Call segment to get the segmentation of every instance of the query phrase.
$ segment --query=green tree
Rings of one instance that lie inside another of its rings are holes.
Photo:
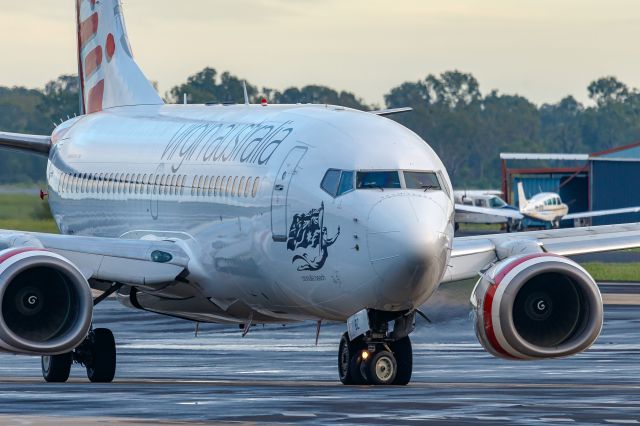
[[[46,84],[41,102],[38,106],[38,110],[50,121],[58,123],[62,120],[66,120],[80,113],[79,78],[75,75],[63,75]]]
[[[620,103],[626,100],[630,93],[629,89],[626,85],[615,78],[610,76],[598,79],[590,84],[587,89],[589,94],[590,99],[594,100],[598,106],[603,106],[610,103]]]
[[[275,103],[284,104],[309,103],[337,105],[362,110],[369,110],[370,106],[366,105],[362,100],[358,98],[352,93],[343,91],[339,92],[328,87],[317,85],[310,85],[300,88],[291,87],[281,92],[273,91],[271,102]]]
[[[219,75],[214,68],[207,67],[201,71],[189,77],[186,83],[172,88],[169,93],[169,99],[174,102],[181,103],[185,93],[190,103],[200,104],[207,103],[244,103],[243,80],[226,72]],[[247,92],[251,102],[255,102],[259,101],[258,90],[255,86],[247,83]]]

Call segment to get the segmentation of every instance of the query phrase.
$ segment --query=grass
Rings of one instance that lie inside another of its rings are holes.
[[[590,262],[581,264],[592,276],[597,281],[610,281],[635,282],[640,281],[640,263],[612,263]]]
[[[460,231],[477,232],[481,232],[494,231],[497,233],[501,231],[501,224],[482,224],[464,223],[460,223],[459,226]]]
[[[57,227],[51,216],[47,202],[41,200],[37,195],[27,194],[0,194],[0,229],[19,230],[26,231],[41,232],[58,233]]]

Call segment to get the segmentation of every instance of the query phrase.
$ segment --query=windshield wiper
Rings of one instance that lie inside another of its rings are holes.
[[[425,193],[428,190],[438,189],[438,187],[434,185],[422,185],[421,188],[423,188]]]
[[[368,188],[377,188],[384,192],[384,188],[376,183],[371,182],[369,183],[365,183],[361,185],[361,187]]]

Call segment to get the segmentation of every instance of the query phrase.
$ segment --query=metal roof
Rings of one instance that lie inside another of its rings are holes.
[[[550,153],[500,153],[500,159],[507,160],[551,160],[574,161],[587,161],[589,158],[589,154],[572,154]]]

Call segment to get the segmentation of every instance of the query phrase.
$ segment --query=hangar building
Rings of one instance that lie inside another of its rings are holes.
[[[640,206],[640,191],[636,190],[635,184],[640,181],[640,142],[604,151],[590,154],[541,154],[501,153],[502,173],[502,190],[505,200],[509,203],[517,206],[517,183],[522,182],[527,197],[542,192],[556,192],[569,207],[570,212],[614,209],[618,208]],[[640,214],[636,213],[595,217],[582,224],[600,225],[640,221]],[[518,168],[511,167],[515,161],[521,163],[526,161],[528,165],[534,162],[553,163],[555,166]],[[573,226],[573,221],[563,221],[562,226]],[[543,225],[531,221],[530,226]]]

